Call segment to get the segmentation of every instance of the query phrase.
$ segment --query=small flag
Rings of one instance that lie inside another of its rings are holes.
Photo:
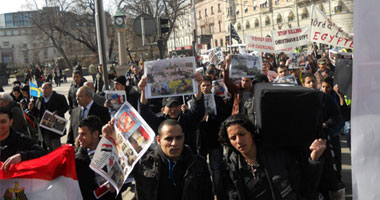
[[[34,97],[38,97],[37,98],[41,96],[41,92],[38,88],[37,85],[30,81],[29,84],[30,91],[30,95]]]
[[[230,25],[230,30],[231,38],[232,38],[236,40],[240,43],[241,43],[241,40],[233,25],[231,23]]]

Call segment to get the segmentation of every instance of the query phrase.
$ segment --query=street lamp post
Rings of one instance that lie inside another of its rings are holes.
[[[103,7],[103,1],[101,0],[96,0],[95,3],[95,14],[96,28],[99,57],[99,63],[102,64],[103,68],[103,77],[105,89],[107,90],[109,89],[108,84],[107,60],[106,55],[106,49],[107,39],[106,37],[105,18]]]

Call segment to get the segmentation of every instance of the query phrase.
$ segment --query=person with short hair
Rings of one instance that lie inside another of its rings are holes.
[[[41,121],[45,111],[49,111],[55,115],[65,118],[65,113],[69,110],[69,106],[64,95],[60,94],[53,90],[52,82],[45,82],[42,86],[42,96],[38,98],[35,102],[29,102],[28,108],[35,117],[40,121]],[[44,142],[48,150],[53,150],[61,146],[61,137],[67,133],[61,135],[45,128],[41,127],[41,133],[43,137]]]
[[[98,116],[101,120],[102,124],[105,125],[111,118],[109,113],[107,109],[103,106],[98,105],[94,103],[93,96],[93,90],[87,86],[83,86],[78,89],[76,96],[77,102],[79,106],[77,108],[73,109],[70,118],[70,125],[69,132],[67,138],[67,143],[74,144],[75,138],[77,138],[78,134],[79,121],[82,119],[86,118],[87,116],[92,115]]]
[[[143,200],[162,199],[169,200],[210,200],[214,199],[213,195],[209,171],[205,160],[198,156],[193,154],[191,149],[184,144],[185,136],[180,124],[176,119],[165,119],[159,126],[156,138],[157,145],[154,149],[148,150],[136,164],[133,169],[132,174],[135,179],[136,185],[136,200]],[[103,135],[108,135],[115,134],[112,121],[103,128]]]
[[[24,117],[24,114],[21,108],[18,104],[18,103],[14,101],[12,97],[8,94],[4,92],[1,92],[0,95],[0,108],[4,108],[9,110],[11,114],[16,119],[11,125],[14,130],[20,133],[25,135],[29,135],[28,132],[27,128],[27,124]]]
[[[72,75],[73,77],[73,81],[69,89],[68,95],[67,99],[68,98],[69,105],[70,107],[69,112],[71,115],[72,110],[78,106],[76,99],[76,93],[79,88],[82,87],[85,81],[85,79],[83,79],[81,72],[78,70],[74,70]]]
[[[333,71],[329,69],[328,62],[327,58],[321,58],[317,61],[319,69],[314,73],[314,75],[316,79],[316,84],[317,89],[319,89],[321,88],[322,80],[328,77],[333,77]]]
[[[19,133],[13,129],[11,127],[14,121],[14,119],[11,113],[8,109],[1,107],[0,110],[0,161],[4,162],[1,168],[5,173],[9,167],[22,161],[28,160],[42,156],[47,153],[40,146],[34,143],[32,139],[23,135]]]

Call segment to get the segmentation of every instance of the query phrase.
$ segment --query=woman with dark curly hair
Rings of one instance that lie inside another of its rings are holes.
[[[265,149],[260,146],[260,138],[251,122],[244,115],[238,114],[229,117],[222,123],[219,134],[220,141],[225,147],[226,168],[229,172],[229,176],[225,182],[226,184],[228,199],[237,199],[241,200],[250,199],[261,199],[265,200],[276,199],[316,199],[316,191],[319,181],[320,172],[319,159],[327,146],[325,140],[317,139],[310,146],[310,158],[299,159],[299,156],[295,156],[293,151],[285,149]]]

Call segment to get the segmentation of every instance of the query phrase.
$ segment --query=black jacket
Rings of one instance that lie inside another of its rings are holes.
[[[255,173],[256,179],[253,178],[252,168],[250,168],[241,154],[231,148],[230,148],[225,152],[226,164],[226,170],[228,175],[225,179],[225,187],[230,200],[241,200],[256,199],[260,200],[283,199],[289,200],[306,199],[314,199],[317,189],[321,172],[321,164],[318,162],[314,162],[307,158],[300,158],[298,154],[283,150],[269,151],[258,155],[259,165]]]
[[[13,101],[11,101],[6,108],[9,109],[12,115],[14,120],[13,123],[11,127],[16,131],[22,134],[27,135],[28,135],[27,128],[27,124],[24,117],[24,114],[20,106],[17,102]]]
[[[165,156],[164,158],[161,150],[158,145],[155,149],[145,154],[135,166],[132,172],[136,182],[136,196],[138,200],[149,200],[158,199],[159,196],[168,200],[171,195],[172,190],[168,190],[169,186],[165,184],[158,184],[166,181],[161,179],[167,179],[169,182],[170,177],[163,175],[169,173],[167,168],[168,162]],[[174,173],[173,177],[177,177],[176,182],[181,188],[181,198],[177,200],[212,200],[213,198],[210,176],[206,162],[198,156],[192,154],[190,149],[185,146],[180,160],[176,162],[176,166],[173,168]],[[178,177],[176,172],[183,174],[183,176]],[[169,197],[165,198],[165,196]]]
[[[67,111],[68,111],[69,107],[66,100],[65,96],[57,93],[54,90],[48,102],[46,104],[44,101],[44,97],[40,97],[36,100],[35,105],[32,111],[32,114],[40,120],[41,120],[45,111],[47,110],[53,113],[53,112],[57,112],[57,115],[63,118],[65,118],[64,116]],[[41,128],[41,131],[48,131],[52,134],[57,138],[63,136],[43,128]]]
[[[0,157],[2,162],[3,162],[13,155],[20,153],[23,161],[39,157],[45,155],[47,152],[38,145],[30,138],[22,135],[18,133],[12,129],[10,129],[10,133],[8,137],[4,140],[0,142]]]
[[[185,135],[185,144],[189,145],[194,152],[196,152],[196,130],[199,123],[204,116],[205,111],[204,100],[203,95],[202,98],[198,100],[193,99],[192,104],[189,110],[185,113],[181,113],[177,119],[180,124]],[[151,110],[149,104],[143,104],[139,103],[139,110],[140,114],[145,120],[152,129],[157,133],[158,131],[158,127],[162,121],[171,118],[168,116],[161,112],[156,115]]]
[[[95,172],[89,167],[91,160],[86,149],[80,147],[80,148],[77,149],[75,156],[76,165],[76,169],[78,180],[83,199],[86,200],[96,200],[93,191],[99,187],[99,186],[96,182],[95,176]],[[99,200],[119,199],[121,200],[121,193],[119,194],[117,198],[115,198],[115,193],[108,192],[103,196]]]
[[[67,143],[74,144],[75,139],[78,135],[78,130],[80,119],[81,107],[78,107],[73,110],[72,111],[70,118],[70,125],[69,132],[67,138]],[[107,108],[97,105],[94,101],[89,111],[87,116],[92,115],[98,116],[100,119],[103,125],[107,124],[110,120],[111,118]]]
[[[69,106],[70,110],[69,111],[71,115],[71,111],[75,108],[78,107],[78,104],[76,100],[76,93],[78,89],[82,86],[83,86],[84,82],[85,82],[84,79],[81,79],[81,81],[79,85],[78,86],[73,83],[71,85],[68,92],[68,96],[67,99],[68,97]]]

